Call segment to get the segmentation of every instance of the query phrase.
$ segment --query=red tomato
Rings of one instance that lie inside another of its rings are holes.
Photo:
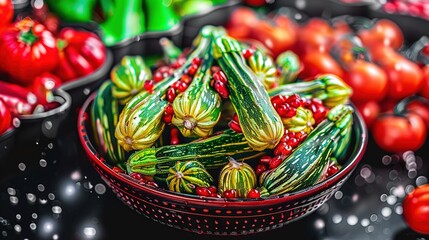
[[[386,74],[382,68],[373,63],[362,60],[357,60],[350,64],[344,74],[344,81],[353,89],[353,93],[350,99],[354,102],[358,102],[379,101],[383,99],[387,94],[387,90],[388,80]]]
[[[229,36],[239,39],[245,38],[249,38],[252,28],[259,23],[259,19],[256,13],[253,9],[249,7],[242,6],[235,9],[232,13],[226,24],[226,28]]]
[[[17,22],[11,27],[7,28],[0,36],[0,64],[5,71],[16,81],[23,85],[29,85],[33,81],[35,77],[45,72],[49,72],[57,66],[58,60],[58,50],[56,44],[56,39],[50,31],[46,30],[45,26],[29,18],[25,18]]]
[[[371,129],[374,122],[378,116],[380,112],[380,105],[375,101],[367,101],[369,102],[355,103],[355,105],[362,117],[367,127],[367,129]]]
[[[295,44],[297,38],[296,33],[293,28],[288,28],[284,26],[280,26],[273,24],[267,20],[263,20],[255,27],[253,27],[251,34],[251,38],[255,39],[263,43],[267,49],[271,52],[273,57],[275,58],[281,53],[292,48]]]
[[[375,24],[369,28],[365,28],[358,31],[358,35],[362,41],[363,45],[370,48],[375,47],[382,45],[390,47],[394,49],[398,49],[402,46],[404,42],[404,38],[403,33],[399,26],[394,22],[388,19],[380,19],[375,22]]]
[[[0,30],[10,24],[13,18],[14,10],[13,0],[0,0],[0,17],[1,15],[0,22]]]
[[[4,103],[2,99],[0,97],[0,135],[7,131],[8,129],[12,127],[12,114],[8,106]]]
[[[333,74],[343,79],[344,74],[342,69],[338,62],[330,55],[326,53],[315,52],[313,53],[308,53],[302,56],[301,62],[303,66],[303,68],[299,75],[299,78],[306,80],[314,79],[317,75],[322,74]]]
[[[296,51],[300,54],[304,54],[316,52],[320,52],[324,53],[329,51],[333,40],[334,35],[334,31],[326,20],[314,17],[309,20],[299,29],[298,28],[298,33],[296,45]]]
[[[420,91],[423,83],[423,73],[421,69],[418,64],[411,61],[406,58],[398,53],[385,56],[384,60],[376,62],[385,70],[388,80],[388,89],[387,98],[393,100],[399,100],[417,93]]]
[[[372,126],[372,131],[373,137],[377,145],[382,149],[388,152],[397,153],[402,153],[409,150],[414,151],[420,149],[425,142],[427,132],[425,123],[421,117],[413,112],[409,112],[404,115],[385,114],[379,116],[374,122]]]
[[[423,74],[423,80],[422,87],[420,91],[420,94],[427,99],[429,99],[429,65],[427,65],[422,68]]]
[[[419,115],[424,121],[426,125],[427,130],[429,130],[429,105],[426,103],[424,103],[417,101],[413,102],[411,102],[407,107],[408,110],[413,112]]]
[[[403,217],[405,221],[412,230],[422,234],[429,234],[429,184],[425,184],[423,185],[417,186],[414,190],[407,194],[402,203],[403,211]]]

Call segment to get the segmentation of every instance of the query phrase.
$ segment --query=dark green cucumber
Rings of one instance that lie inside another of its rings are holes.
[[[150,176],[168,173],[168,169],[178,161],[193,160],[197,160],[204,165],[206,169],[213,169],[221,167],[229,162],[228,157],[232,157],[238,160],[244,160],[262,156],[266,152],[253,150],[248,144],[243,134],[237,133],[230,129],[228,129],[219,133],[187,143],[175,145],[166,145],[158,147],[147,148],[142,150],[137,151],[130,155],[127,162],[127,169],[128,173],[135,172]]]
[[[113,83],[111,80],[107,80],[98,89],[91,108],[91,122],[96,144],[101,155],[111,164],[119,167],[125,170],[127,158],[128,156],[117,140],[114,136],[114,132],[119,118],[119,114],[123,106],[119,102],[119,100],[113,97]]]
[[[275,168],[262,173],[259,179],[261,196],[278,195],[300,190],[313,185],[318,182],[327,166],[336,146],[336,142],[344,128],[348,128],[353,120],[353,107],[341,103],[330,110],[326,119],[321,122],[291,154],[287,156],[279,166]]]
[[[277,145],[284,133],[284,127],[280,117],[272,105],[268,94],[262,83],[259,80],[256,74],[247,66],[244,58],[241,54],[242,48],[237,40],[225,36],[221,36],[216,39],[213,46],[213,51],[215,58],[227,77],[228,81],[229,98],[237,114],[241,128],[249,144],[254,150],[261,151],[265,149],[272,149]]]

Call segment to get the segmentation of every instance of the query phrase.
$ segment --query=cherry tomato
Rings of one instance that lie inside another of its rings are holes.
[[[418,93],[421,89],[423,82],[423,73],[421,69],[418,64],[409,60],[403,56],[398,53],[394,54],[390,53],[382,60],[376,62],[385,70],[388,80],[388,89],[387,98],[393,100],[399,100],[408,96]]]
[[[427,65],[422,68],[423,74],[423,80],[422,87],[420,91],[420,94],[427,99],[429,99],[429,65]]]
[[[425,184],[423,185],[417,186],[414,190],[407,194],[402,203],[403,211],[403,217],[408,226],[413,230],[419,233],[424,234],[429,234],[429,184]]]
[[[375,101],[369,101],[367,102],[355,103],[355,105],[362,117],[367,127],[367,129],[371,129],[374,122],[378,116],[380,112],[380,105]]]
[[[408,113],[397,115],[390,113],[383,114],[377,117],[372,126],[372,131],[373,137],[377,145],[382,149],[388,152],[397,153],[402,153],[409,150],[414,151],[420,149],[425,142],[427,132],[425,123],[421,117],[415,113],[409,111]]]
[[[300,54],[304,54],[316,52],[324,53],[329,51],[331,42],[332,42],[332,38],[326,33],[309,28],[302,28],[298,30],[297,43],[296,41],[295,51]]]
[[[350,99],[354,102],[358,102],[379,101],[385,97],[387,93],[388,80],[386,74],[382,68],[373,63],[362,60],[357,60],[350,64],[345,72],[344,77],[344,81],[353,89],[353,93]]]
[[[368,28],[364,28],[358,31],[358,35],[362,41],[363,45],[370,48],[377,47],[381,45],[387,46],[394,49],[398,49],[403,46],[404,40],[404,36],[402,31],[396,23],[391,20],[387,19],[380,19],[375,22],[375,24]]]
[[[303,67],[302,71],[300,72],[299,77],[305,80],[309,80],[314,79],[317,75],[322,74],[333,74],[339,76],[337,77],[343,78],[344,73],[341,67],[337,61],[333,57],[326,53],[315,52],[311,53],[308,53],[303,56],[301,60]]]

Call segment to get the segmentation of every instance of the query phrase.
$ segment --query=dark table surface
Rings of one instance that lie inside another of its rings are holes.
[[[75,127],[71,123],[63,127],[56,138],[50,139],[37,137],[28,141],[25,147],[17,143],[4,158],[0,166],[0,237],[6,239],[141,239],[151,236],[160,237],[175,237],[175,239],[212,239],[216,237],[195,234],[160,224],[138,214],[120,201],[94,170],[80,145]],[[274,238],[291,239],[292,235],[304,239],[330,240],[339,239],[355,240],[376,239],[396,240],[429,239],[429,236],[422,236],[409,229],[402,217],[402,199],[413,187],[428,182],[429,172],[429,146],[428,142],[419,152],[410,152],[401,156],[385,153],[378,148],[370,137],[366,152],[354,173],[337,193],[326,203],[310,215],[277,229],[255,234],[231,238],[253,239]]]

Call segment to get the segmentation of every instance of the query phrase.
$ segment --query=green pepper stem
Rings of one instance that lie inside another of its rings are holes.
[[[28,45],[31,45],[38,40],[38,38],[33,32],[33,27],[31,27],[27,30],[24,30],[20,32],[19,36],[19,40],[23,42]]]

